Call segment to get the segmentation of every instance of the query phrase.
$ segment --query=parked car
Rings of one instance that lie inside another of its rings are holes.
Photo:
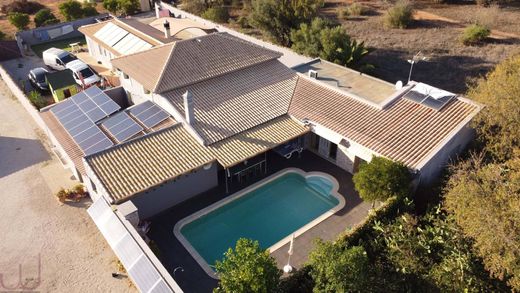
[[[34,88],[39,90],[42,91],[48,91],[49,87],[46,81],[46,76],[45,76],[49,71],[42,67],[36,67],[38,68],[34,68],[29,71],[28,78],[31,84]]]
[[[58,70],[64,70],[67,64],[77,59],[77,57],[70,53],[64,50],[56,48],[52,48],[45,50],[42,54],[44,64],[53,69]]]
[[[73,73],[73,77],[78,85],[83,87],[87,87],[99,83],[102,79],[94,72],[95,71],[86,64],[80,60],[75,60],[67,63],[66,68],[71,70]]]

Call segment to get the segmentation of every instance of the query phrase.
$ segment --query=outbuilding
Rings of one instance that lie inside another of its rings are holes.
[[[74,95],[79,92],[79,88],[78,88],[77,84],[72,75],[72,71],[68,69],[65,70],[49,73],[46,76],[47,82],[49,85],[49,89],[53,96],[55,103],[59,102],[69,97]]]

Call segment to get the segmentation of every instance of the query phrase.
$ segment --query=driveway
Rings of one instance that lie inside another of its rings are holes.
[[[71,178],[71,173],[64,170],[56,156],[49,151],[45,137],[22,107],[6,88],[4,83],[0,79],[0,238],[0,250],[3,254],[0,258],[0,292],[13,291],[28,291],[32,289],[43,292],[136,292],[127,278],[115,279],[110,274],[116,270],[116,257],[85,211],[90,202],[86,200],[74,205],[60,205],[53,195],[60,187],[71,187],[76,183]]]

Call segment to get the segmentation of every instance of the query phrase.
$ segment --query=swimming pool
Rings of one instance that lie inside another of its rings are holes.
[[[176,224],[174,229],[175,235],[207,273],[214,277],[214,273],[209,265],[214,265],[216,260],[221,260],[225,251],[234,246],[237,240],[242,237],[258,240],[262,248],[269,248],[271,252],[288,242],[292,234],[299,235],[345,206],[344,198],[336,192],[340,184],[331,176],[318,172],[307,173],[299,169],[291,168],[277,173],[248,188],[210,206],[182,220]]]

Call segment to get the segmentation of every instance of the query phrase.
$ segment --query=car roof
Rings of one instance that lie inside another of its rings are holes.
[[[50,48],[44,51],[43,53],[48,53],[53,54],[58,56],[63,54],[64,53],[69,54],[68,52],[62,49],[54,48],[55,47],[51,48]]]
[[[66,68],[68,68],[72,70],[73,71],[78,71],[84,69],[88,67],[83,61],[79,60],[75,60],[66,64]]]

